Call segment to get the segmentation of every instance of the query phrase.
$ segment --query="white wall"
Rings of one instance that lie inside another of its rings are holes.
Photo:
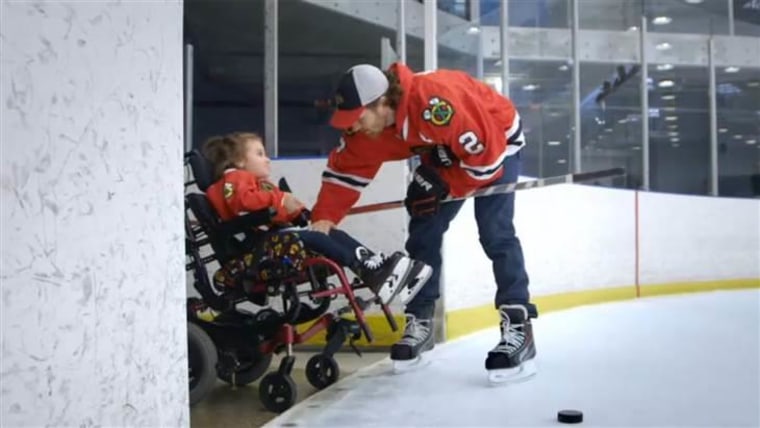
[[[2,328],[0,426],[188,426],[185,299],[182,211],[182,2],[45,2],[3,1],[1,7],[0,51],[2,55],[2,166],[0,170],[2,222],[1,312]]]

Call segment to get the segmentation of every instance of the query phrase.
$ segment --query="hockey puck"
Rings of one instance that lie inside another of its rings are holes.
[[[581,423],[583,420],[583,413],[579,411],[575,410],[560,410],[557,415],[557,420],[562,423]]]

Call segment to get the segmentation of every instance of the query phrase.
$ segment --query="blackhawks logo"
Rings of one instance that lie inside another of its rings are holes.
[[[423,116],[424,120],[428,121],[437,126],[444,126],[449,124],[454,114],[454,109],[448,101],[438,97],[434,97],[429,100],[429,107],[423,111]]]

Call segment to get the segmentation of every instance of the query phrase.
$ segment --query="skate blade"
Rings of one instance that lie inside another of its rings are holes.
[[[513,384],[527,381],[537,374],[537,369],[534,360],[528,360],[521,365],[521,366],[509,369],[496,369],[488,371],[488,379],[490,384],[494,386]]]
[[[430,359],[422,356],[418,356],[417,358],[410,360],[392,360],[393,365],[392,374],[401,374],[410,372],[418,370],[427,366],[430,364]]]

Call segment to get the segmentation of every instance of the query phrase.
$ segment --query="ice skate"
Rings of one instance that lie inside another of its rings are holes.
[[[360,247],[356,250],[359,263],[358,274],[363,281],[379,298],[382,304],[388,304],[398,297],[403,305],[412,299],[430,276],[432,269],[423,263],[414,261],[401,252],[396,252],[387,258],[381,254],[371,254],[366,248]]]
[[[493,385],[499,385],[516,383],[526,381],[536,374],[535,358],[536,352],[531,323],[526,308],[521,305],[501,305],[499,309],[501,320],[501,340],[488,354],[485,364],[488,374],[489,383]]]
[[[433,323],[432,319],[417,319],[413,314],[406,314],[406,325],[403,337],[391,347],[391,358],[393,365],[393,372],[397,374],[403,373],[421,368],[429,364],[429,360],[425,354],[434,347],[433,330]]]

